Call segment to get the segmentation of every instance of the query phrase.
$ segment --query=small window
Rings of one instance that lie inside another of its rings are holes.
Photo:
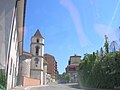
[[[37,43],[39,43],[39,39],[37,39]]]
[[[36,46],[36,55],[39,55],[39,46]]]
[[[35,58],[35,64],[38,64],[39,60],[38,58]]]

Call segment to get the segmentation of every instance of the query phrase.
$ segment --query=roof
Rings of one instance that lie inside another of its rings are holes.
[[[23,49],[23,45],[24,33],[24,28],[25,18],[26,4],[26,0],[21,0],[17,1],[17,13],[16,11],[17,15],[17,21],[18,35],[18,40],[19,44],[18,42],[19,46],[18,44],[19,48],[18,46],[19,50],[19,54],[22,55],[23,51],[22,53]]]
[[[34,37],[36,37],[43,38],[38,28],[36,32],[34,35]]]
[[[30,52],[23,51],[23,55],[30,56],[28,57],[32,58],[32,54],[28,53]]]
[[[78,67],[79,65],[80,64],[77,65],[73,64],[71,65],[66,66],[69,67]]]
[[[47,53],[44,54],[44,58],[47,62],[50,61],[55,61],[53,62],[57,63],[54,56]],[[48,58],[50,59],[47,59]]]
[[[45,52],[44,56],[48,56],[55,57],[53,55],[46,53]]]
[[[70,56],[70,58],[73,57],[77,57],[81,58],[81,56],[79,56],[75,54],[76,55]]]

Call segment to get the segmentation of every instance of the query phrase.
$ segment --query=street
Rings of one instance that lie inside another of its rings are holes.
[[[83,90],[85,89],[80,89],[76,83],[70,84],[57,84],[53,83],[55,84],[51,84],[47,86],[39,87],[34,87],[29,90],[79,90],[77,89],[82,90]]]
[[[33,87],[28,90],[120,90],[120,89],[98,89],[92,88],[80,89],[80,88],[77,83],[61,84],[60,84],[55,83],[51,84],[47,86],[43,86]]]
[[[53,83],[52,84],[40,86],[41,85],[35,86],[21,87],[17,87],[13,89],[9,89],[12,90],[120,90],[120,88],[112,89],[98,89],[92,88],[80,89],[77,83],[61,84]]]

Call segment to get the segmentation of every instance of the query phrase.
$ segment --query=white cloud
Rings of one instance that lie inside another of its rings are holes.
[[[117,29],[112,27],[111,28],[110,27],[108,31],[108,28],[109,26],[102,24],[96,24],[95,23],[94,28],[96,32],[100,37],[104,39],[104,36],[107,34],[109,41],[111,41],[116,40],[114,41],[118,40]]]
[[[83,29],[81,21],[80,15],[77,9],[74,4],[73,4],[71,0],[60,0],[60,4],[64,6],[69,12],[70,14],[76,29],[79,39],[79,40],[81,47],[83,47],[87,46],[92,45],[91,41],[90,41],[84,32]]]

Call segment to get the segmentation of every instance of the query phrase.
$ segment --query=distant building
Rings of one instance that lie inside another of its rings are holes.
[[[73,55],[75,56],[70,56],[70,61],[69,59],[68,66],[66,68],[66,73],[69,73],[71,76],[71,78],[70,82],[77,82],[78,80],[78,76],[77,71],[79,68],[80,61],[81,59],[80,60],[81,56]]]
[[[54,57],[55,56],[53,56],[49,54],[44,54],[44,58],[47,62],[48,65],[46,66],[48,66],[47,71],[48,74],[51,75],[52,80],[55,81],[57,78],[58,72],[57,67],[57,63]]]

